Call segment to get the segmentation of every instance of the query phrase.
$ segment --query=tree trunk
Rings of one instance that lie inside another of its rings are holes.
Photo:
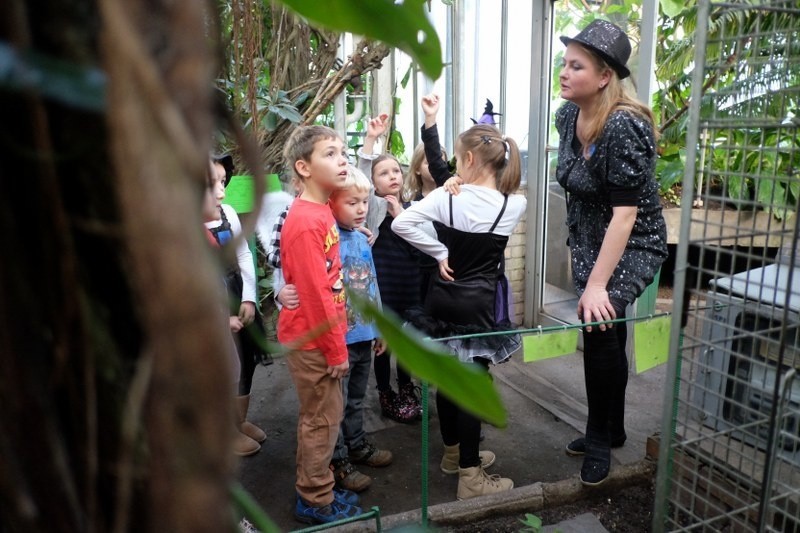
[[[115,0],[65,2],[9,0],[0,7],[1,38],[19,51],[32,50],[65,63],[41,67],[68,83],[58,87],[18,75],[21,86],[0,88],[0,148],[4,189],[0,241],[5,257],[0,263],[1,314],[0,341],[0,521],[9,531],[233,531],[227,489],[232,479],[232,378],[228,363],[227,325],[219,298],[220,273],[203,237],[200,204],[213,122],[211,99],[215,63],[208,36],[216,32],[205,4],[183,0],[140,3]],[[76,108],[68,84],[91,81],[100,68],[107,76],[105,105]],[[20,58],[17,65],[29,67],[36,61]]]

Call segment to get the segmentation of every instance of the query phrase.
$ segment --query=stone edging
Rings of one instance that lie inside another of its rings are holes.
[[[656,463],[648,457],[637,462],[613,467],[607,481],[597,488],[585,488],[576,476],[571,478],[551,483],[537,483],[513,489],[507,492],[435,505],[428,508],[429,524],[433,526],[454,525],[462,525],[496,516],[534,512],[567,504],[598,494],[612,493],[626,487],[644,484],[652,480],[656,469]],[[421,509],[414,510],[383,517],[380,524],[384,530],[421,523]],[[376,530],[374,522],[361,522],[330,529],[331,532],[372,532]]]

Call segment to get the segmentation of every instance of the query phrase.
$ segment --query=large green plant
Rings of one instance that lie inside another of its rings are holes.
[[[701,121],[709,121],[713,134],[702,147],[710,182],[707,186],[717,189],[727,204],[747,209],[764,208],[780,219],[797,206],[799,187],[794,170],[800,163],[794,126],[786,128],[777,124],[791,123],[800,102],[800,46],[798,42],[798,19],[788,11],[751,9],[712,9],[707,29],[698,27],[696,2],[690,2],[678,10],[667,11],[662,3],[656,62],[660,89],[654,96],[654,108],[659,115],[662,155],[658,168],[662,192],[681,182],[685,153],[689,100],[699,93],[701,98]],[[692,87],[696,31],[707,31],[704,82],[700,88]]]
[[[702,100],[702,117],[729,123],[730,127],[716,129],[706,148],[705,160],[712,179],[704,186],[713,188],[731,205],[743,208],[765,208],[781,219],[800,201],[796,173],[800,161],[792,128],[748,128],[748,122],[791,123],[800,104],[800,42],[797,18],[787,10],[727,9],[712,9],[708,27],[699,29],[707,33],[709,44],[705,49],[707,67],[699,93]],[[653,108],[660,134],[657,176],[662,194],[675,200],[674,188],[681,185],[687,156],[686,137],[689,120],[689,104],[693,95],[692,76],[698,20],[697,1],[677,2],[673,0],[660,0],[655,66],[658,90],[653,95]],[[561,5],[556,21],[557,34],[568,28],[580,27],[598,16],[611,20],[625,29],[635,43],[639,42],[641,0],[604,0],[590,12],[582,0],[570,0]],[[558,90],[556,77],[553,83],[554,95]],[[560,68],[560,58],[556,58],[556,68]],[[732,95],[727,100],[719,95]]]

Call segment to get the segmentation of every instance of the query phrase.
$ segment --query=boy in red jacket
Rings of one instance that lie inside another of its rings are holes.
[[[330,194],[343,185],[348,173],[346,147],[336,131],[322,126],[297,127],[284,148],[284,157],[295,176],[304,183],[304,191],[292,204],[283,227],[281,237],[281,262],[286,283],[295,285],[301,305],[294,309],[282,308],[278,323],[278,340],[289,348],[287,364],[298,394],[300,408],[297,435],[297,496],[295,514],[297,520],[311,524],[326,523],[361,514],[357,494],[334,488],[334,477],[329,467],[343,414],[342,379],[349,370],[348,353],[345,341],[346,326],[345,297],[341,272],[338,229],[328,204]]]

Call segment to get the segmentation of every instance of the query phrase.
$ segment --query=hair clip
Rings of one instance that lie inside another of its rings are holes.
[[[482,134],[481,139],[484,144],[490,144],[492,140],[488,135],[483,135]]]

